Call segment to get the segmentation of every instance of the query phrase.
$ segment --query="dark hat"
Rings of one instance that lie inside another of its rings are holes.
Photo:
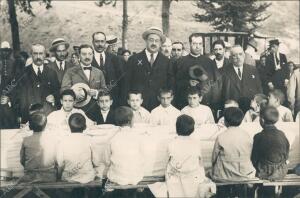
[[[80,46],[73,46],[73,50],[76,51],[80,49]]]
[[[116,36],[112,35],[108,35],[106,38],[107,45],[108,44],[110,45],[118,43],[118,38]]]
[[[199,80],[201,82],[206,81],[208,78],[207,72],[205,70],[202,66],[198,65],[195,65],[189,68],[189,74],[190,78],[197,80]]]
[[[251,38],[253,39],[251,39],[248,41],[248,45],[252,46],[255,50],[257,53],[257,41],[256,43],[255,39]]]
[[[158,34],[156,35],[160,36],[162,42],[163,44],[166,40],[166,37],[163,33],[161,29],[157,27],[151,27],[145,31],[142,35],[142,37],[145,41],[146,40],[149,34]]]
[[[56,50],[57,46],[61,45],[65,45],[68,50],[69,46],[69,43],[67,42],[62,38],[57,38],[53,40],[50,48],[49,51],[52,52]]]
[[[274,40],[270,40],[269,43],[270,47],[272,45],[279,45],[280,43],[278,39],[272,39]]]

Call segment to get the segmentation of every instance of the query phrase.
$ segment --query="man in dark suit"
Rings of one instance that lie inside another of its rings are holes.
[[[126,82],[126,90],[137,90],[142,92],[143,98],[143,105],[146,109],[150,111],[160,104],[157,98],[160,88],[167,86],[171,86],[172,74],[170,70],[170,60],[159,51],[162,43],[165,42],[166,37],[165,37],[160,29],[155,27],[151,27],[143,33],[142,37],[145,41],[146,45],[146,49],[130,57],[126,65]]]
[[[67,51],[69,47],[69,43],[67,42],[62,38],[58,38],[54,40],[53,41],[49,50],[49,51],[54,53],[56,59],[54,62],[50,62],[48,65],[49,68],[53,69],[56,73],[58,77],[58,79],[60,83],[61,84],[63,77],[64,74],[66,70],[73,66],[69,61],[66,61],[67,56],[68,52]]]
[[[225,70],[224,68],[223,85],[224,102],[229,99],[236,100],[239,104],[241,109],[245,112],[250,108],[250,102],[254,95],[262,92],[261,82],[257,71],[255,67],[244,64],[245,54],[241,46],[237,45],[232,47],[231,52],[231,58],[232,64],[228,66]]]
[[[266,66],[267,84],[269,89],[271,90],[276,88],[272,82],[272,79],[273,77],[278,71],[285,70],[283,73],[287,73],[288,72],[287,61],[285,54],[279,53],[279,45],[280,43],[278,39],[274,39],[269,41],[270,51],[271,53],[267,56],[266,61]]]
[[[55,71],[44,65],[45,51],[44,45],[36,44],[32,46],[32,57],[33,63],[26,68],[24,73],[18,80],[18,100],[20,117],[22,118],[22,123],[26,123],[28,120],[28,113],[29,107],[33,104],[39,103],[44,105],[44,110],[46,115],[55,110],[59,103],[59,82]]]
[[[218,69],[218,70],[222,72],[226,66],[227,67],[229,64],[229,59],[224,56],[225,54],[225,44],[223,40],[216,40],[213,44],[212,46],[215,57],[213,61],[214,61],[215,65]]]
[[[92,62],[92,66],[97,68],[101,70],[103,72],[108,89],[110,89],[114,102],[115,107],[120,105],[124,103],[126,99],[121,97],[127,94],[124,93],[124,79],[125,75],[124,70],[124,66],[122,61],[119,57],[114,54],[107,52],[105,52],[106,46],[106,35],[102,32],[95,32],[92,36],[92,41],[94,49],[94,54]]]
[[[198,65],[204,69],[208,79],[210,85],[207,90],[203,97],[202,103],[209,106],[213,110],[214,116],[219,108],[221,99],[222,77],[221,73],[217,68],[215,63],[209,58],[203,55],[202,56],[203,48],[203,42],[202,35],[198,33],[194,33],[189,36],[190,50],[190,54],[182,57],[177,60],[173,66],[173,71],[175,75],[175,83],[176,85],[175,90],[175,94],[176,107],[180,109],[187,105],[187,91],[188,87],[197,86],[199,82],[191,78],[189,72],[191,67]],[[199,90],[200,92],[205,91],[203,90]]]

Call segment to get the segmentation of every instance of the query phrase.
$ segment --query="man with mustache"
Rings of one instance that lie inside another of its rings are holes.
[[[227,66],[229,65],[229,59],[224,57],[225,53],[225,44],[223,40],[217,40],[213,43],[212,48],[213,46],[213,52],[215,56],[214,60],[213,60],[217,68],[221,71]]]
[[[66,60],[68,53],[69,43],[67,42],[62,38],[58,38],[54,40],[53,41],[49,50],[49,51],[54,53],[55,57],[55,61],[48,64],[49,68],[53,69],[56,73],[58,77],[58,79],[61,85],[62,79],[64,74],[67,69],[73,66],[70,62],[66,61]]]
[[[17,80],[16,79],[18,86],[17,99],[19,107],[19,113],[21,118],[22,123],[26,123],[29,117],[28,112],[30,106],[37,103],[43,104],[44,110],[46,116],[51,112],[56,109],[59,104],[59,82],[55,71],[50,68],[44,64],[44,60],[46,55],[44,46],[40,44],[33,44],[32,47],[32,64],[27,67],[26,68],[23,75],[19,76]]]
[[[125,97],[126,93],[124,93],[125,89],[124,88],[124,66],[122,61],[121,58],[112,53],[106,51],[105,52],[106,48],[107,41],[105,33],[101,32],[95,32],[92,36],[92,41],[94,50],[94,54],[91,65],[99,69],[103,72],[107,86],[110,90],[114,103],[113,102],[113,107],[114,107],[118,106],[126,102],[126,97]],[[122,98],[123,95],[125,98]]]
[[[126,64],[126,90],[137,90],[141,92],[143,96],[143,107],[150,111],[152,110],[160,104],[157,98],[160,88],[168,86],[172,86],[172,82],[173,78],[170,68],[170,60],[160,52],[161,45],[165,42],[166,38],[160,29],[156,27],[151,27],[142,34],[142,38],[145,40],[146,48],[142,51],[136,54],[131,56]]]
[[[90,119],[92,117],[95,110],[97,106],[96,102],[99,91],[106,89],[106,85],[104,76],[102,71],[96,67],[92,67],[92,63],[94,52],[92,46],[86,44],[80,45],[79,53],[80,61],[80,65],[72,67],[66,71],[62,81],[61,90],[69,89],[75,84],[80,83],[84,83],[88,85],[90,89],[86,93],[92,97],[91,101],[86,105],[82,107],[82,109]],[[79,100],[83,98],[83,95],[77,96]]]

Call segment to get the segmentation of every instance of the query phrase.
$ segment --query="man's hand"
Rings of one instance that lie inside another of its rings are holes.
[[[1,98],[1,105],[3,105],[8,104],[10,100],[8,96],[6,96],[2,95]]]
[[[46,101],[51,104],[54,104],[55,103],[55,99],[53,95],[49,95],[46,97]]]
[[[90,89],[88,92],[89,95],[93,97],[96,97],[98,92],[96,89]]]
[[[189,80],[190,86],[194,86],[193,87],[197,85],[198,83],[199,85],[199,81],[195,80]]]
[[[268,85],[269,89],[272,90],[274,89],[274,86],[272,82],[269,82]]]

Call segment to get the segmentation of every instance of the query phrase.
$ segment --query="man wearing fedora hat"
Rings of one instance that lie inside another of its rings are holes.
[[[285,71],[281,73],[287,73],[288,68],[287,65],[287,59],[285,55],[279,52],[279,45],[280,43],[278,39],[274,39],[269,41],[270,53],[267,57],[266,60],[266,70],[267,80],[267,84],[270,90],[276,88],[273,83],[272,80],[273,76],[278,72],[280,72],[283,70]]]
[[[61,84],[63,76],[66,70],[72,67],[73,66],[70,62],[66,61],[67,56],[68,52],[67,51],[69,47],[69,43],[67,42],[62,38],[57,38],[53,40],[50,48],[49,51],[54,53],[55,57],[55,61],[48,64],[49,68],[53,69],[56,73],[58,77],[58,79],[60,83]]]
[[[141,92],[143,96],[143,105],[149,112],[160,104],[157,98],[159,89],[166,86],[171,86],[172,77],[172,73],[170,71],[170,60],[160,52],[161,45],[165,42],[166,38],[163,33],[159,28],[155,27],[151,27],[144,32],[142,36],[146,44],[146,48],[142,51],[136,54],[131,56],[126,64],[126,86],[127,90],[137,90]]]
[[[110,52],[106,51],[107,39],[105,33],[101,32],[95,32],[92,36],[92,41],[94,50],[94,54],[92,62],[92,66],[97,68],[101,70],[103,72],[107,86],[110,90],[114,102],[113,106],[115,107],[120,105],[121,103],[126,101],[127,100],[121,98],[121,96],[125,95],[124,90],[124,75],[125,77],[124,71],[124,67],[123,62],[121,58]],[[116,37],[112,38],[108,38],[109,42],[113,43],[117,41]]]

